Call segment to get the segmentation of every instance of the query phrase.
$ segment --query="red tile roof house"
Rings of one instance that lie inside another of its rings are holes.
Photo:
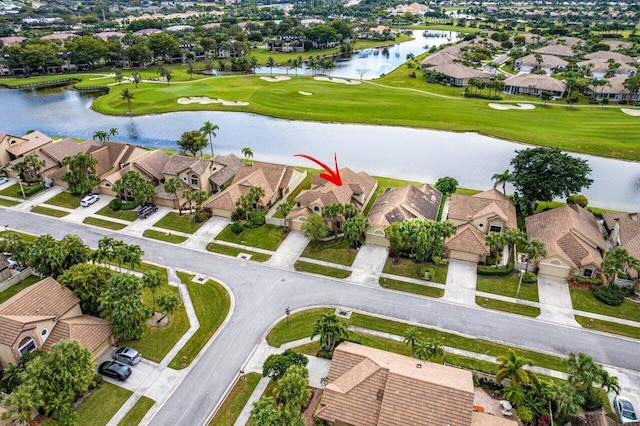
[[[345,341],[335,349],[328,375],[328,383],[323,392],[322,398],[316,410],[316,416],[333,426],[517,426],[516,422],[503,416],[474,411],[474,388],[472,375],[470,371],[419,360]]]
[[[4,134],[0,134],[0,165],[3,167],[12,161],[23,157],[26,155],[33,153],[40,148],[53,142],[52,138],[38,131],[35,131],[21,137]]]
[[[155,185],[159,185],[163,178],[163,169],[171,157],[162,150],[156,150],[154,151],[144,151],[138,157],[130,159],[127,165],[116,171],[108,175],[99,182],[100,193],[115,196],[118,194],[112,189],[116,181],[120,180],[127,172],[131,171],[139,173],[141,177],[151,182]]]
[[[331,204],[353,204],[358,212],[363,212],[369,201],[377,188],[378,182],[373,178],[363,171],[356,173],[347,167],[340,169],[342,185],[338,186],[321,178],[317,175],[312,176],[311,189],[302,191],[294,200],[295,206],[286,218],[292,230],[302,230],[302,224],[313,214],[323,215],[324,207]],[[341,232],[344,217],[335,219],[337,231]]]
[[[525,219],[528,239],[539,239],[545,244],[546,256],[538,262],[539,273],[565,279],[578,275],[591,278],[599,276],[602,259],[602,255],[607,249],[606,243],[601,233],[596,219],[593,214],[576,204],[569,206],[564,206],[530,216]]]
[[[415,218],[437,220],[443,193],[426,184],[420,186],[408,185],[398,188],[394,188],[380,195],[375,201],[368,215],[370,226],[366,233],[366,243],[388,247],[390,242],[385,238],[385,228],[392,223]]]
[[[457,226],[456,233],[445,240],[445,256],[451,259],[471,261],[476,263],[485,261],[490,252],[485,242],[485,236],[490,232],[502,232],[507,229],[517,229],[517,215],[514,205],[509,198],[495,189],[492,189],[472,196],[459,194],[453,194],[450,202],[447,220]]]
[[[11,364],[16,364],[24,355],[37,349],[49,350],[52,345],[62,340],[76,340],[83,346],[90,350],[94,360],[104,353],[114,341],[112,331],[108,322],[102,319],[82,314],[79,299],[67,288],[58,283],[55,279],[48,277],[23,290],[0,305],[0,364],[3,368]]]
[[[620,246],[625,249],[634,258],[640,260],[640,226],[639,213],[603,213],[605,230],[608,234],[609,243],[614,247]],[[631,269],[627,272],[633,279],[637,278],[637,274],[635,270]]]

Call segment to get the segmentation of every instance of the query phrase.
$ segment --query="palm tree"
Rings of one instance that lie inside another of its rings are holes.
[[[437,339],[430,338],[426,339],[418,339],[416,342],[416,348],[415,352],[417,358],[427,361],[437,356],[444,356],[444,350],[440,342]]]
[[[410,327],[405,330],[403,337],[404,337],[404,340],[403,340],[405,344],[409,344],[411,345],[411,349],[412,357],[415,357],[415,346],[417,341],[418,341],[420,334],[419,329],[416,327]]]
[[[244,147],[241,151],[243,155],[244,155],[247,162],[249,162],[249,158],[253,158],[253,154],[252,150],[248,147]]]
[[[108,132],[100,130],[93,132],[93,139],[98,140],[102,142],[110,139]]]
[[[285,229],[288,228],[288,224],[286,218],[286,217],[291,211],[293,207],[293,202],[284,201],[279,204],[277,208],[277,212],[283,216],[284,220],[284,225]]]
[[[181,302],[179,297],[177,294],[169,292],[164,292],[158,295],[158,306],[163,315],[164,316],[157,321],[159,322],[166,317],[169,316],[177,309]]]
[[[516,386],[529,383],[536,380],[536,377],[534,373],[524,369],[524,367],[533,365],[532,361],[522,356],[518,356],[513,350],[509,350],[508,355],[501,355],[496,358],[499,363],[499,368],[495,378],[496,383],[500,383],[505,378],[510,380],[512,386]]]
[[[135,88],[137,88],[139,83],[141,82],[141,77],[139,73],[138,72],[134,72],[131,74],[131,78],[135,85]]]
[[[562,419],[571,414],[577,413],[580,409],[584,401],[581,395],[576,392],[576,388],[569,383],[565,382],[559,384],[554,384],[551,392],[551,396],[556,406],[556,409],[553,416],[557,419]]]
[[[619,382],[617,377],[610,375],[608,371],[602,368],[597,378],[596,377],[596,382],[600,385],[600,389],[606,392],[614,392],[617,396],[620,391],[620,387]]]
[[[511,181],[511,177],[512,177],[508,169],[503,172],[494,174],[491,178],[492,181],[494,181],[494,187],[495,189],[498,185],[502,185],[503,192],[506,196],[506,183]]]
[[[320,336],[320,343],[323,349],[328,352],[332,352],[337,345],[348,338],[349,334],[347,325],[342,321],[333,313],[324,313],[316,323],[314,324],[312,333],[310,337],[312,339],[316,336]]]
[[[504,234],[497,232],[491,232],[485,236],[485,242],[490,249],[491,254],[495,252],[496,265],[498,263],[499,253],[500,249],[504,247],[507,243]]]
[[[155,270],[152,270],[145,272],[142,278],[142,283],[145,288],[149,289],[152,295],[152,308],[155,312],[156,300],[156,293],[158,289],[162,286],[163,282],[162,278],[159,272]]]
[[[192,189],[188,188],[187,188],[183,191],[182,196],[182,197],[186,199],[188,202],[189,215],[191,213],[193,197],[194,192]]]
[[[526,261],[525,272],[527,272],[529,264],[532,260],[534,263],[534,269],[535,267],[536,259],[546,256],[546,251],[545,246],[543,242],[537,239],[530,239],[525,242],[523,249],[528,255]]]
[[[287,409],[294,410],[298,412],[309,403],[313,392],[308,385],[308,371],[304,366],[294,365],[287,369],[286,373],[277,381],[273,391],[276,400],[282,408]]]
[[[108,132],[110,136],[117,136],[119,133],[117,128],[111,127]]]
[[[269,67],[271,76],[273,75],[273,67],[276,66],[276,63],[273,57],[269,56],[266,61],[265,66]]]
[[[215,132],[217,130],[219,130],[219,126],[214,124],[207,120],[200,129],[200,130],[204,135],[208,135],[209,139],[209,143],[211,148],[211,154],[212,158],[214,156],[212,140],[212,136],[215,137],[217,136]]]
[[[607,251],[601,264],[602,271],[607,277],[609,285],[613,284],[617,274],[623,272],[627,266],[631,263],[633,258],[631,257],[626,249],[622,247],[617,247],[612,250]]]
[[[127,102],[128,108],[128,112],[131,112],[131,102],[134,97],[134,94],[127,88],[126,88],[122,90],[120,95],[120,99]]]
[[[337,231],[336,220],[343,214],[344,208],[342,204],[330,204],[324,207],[324,217],[331,225],[332,231],[333,229],[334,239],[335,239],[337,235]]]
[[[178,190],[183,186],[180,180],[174,177],[172,177],[166,181],[164,185],[164,189],[167,193],[175,195],[175,201],[179,210],[179,215],[182,215],[180,202],[179,201]]]

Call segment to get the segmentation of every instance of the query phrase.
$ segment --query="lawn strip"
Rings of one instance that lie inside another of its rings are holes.
[[[585,328],[590,328],[599,331],[628,337],[636,339],[640,339],[640,328],[597,319],[576,315],[575,318],[577,322],[581,324]]]
[[[620,306],[610,306],[603,303],[596,299],[591,290],[586,288],[570,287],[570,292],[574,310],[594,313],[627,320],[640,322],[640,310],[639,305],[625,298],[623,302]]]
[[[251,395],[257,386],[262,376],[258,373],[253,372],[245,375],[246,380],[239,379],[225,399],[223,403],[219,408],[209,425],[214,426],[233,426],[247,403]]]
[[[194,216],[185,214],[180,216],[178,213],[170,212],[163,217],[153,225],[153,226],[185,233],[192,234],[198,230],[205,222],[198,223],[193,220]]]
[[[66,216],[70,213],[69,212],[57,209],[54,209],[42,206],[36,206],[31,209],[31,212],[54,217],[58,218]]]
[[[113,218],[128,221],[133,221],[138,218],[137,211],[133,210],[113,210],[107,205],[96,212],[95,214],[99,215]]]
[[[266,250],[275,251],[286,236],[286,235],[281,227],[266,224],[256,228],[245,228],[243,232],[236,235],[231,232],[231,224],[228,224],[215,238],[219,240],[242,245],[254,247]]]
[[[118,426],[135,426],[139,425],[141,421],[149,410],[155,403],[155,401],[145,396],[141,396],[136,403],[120,422],[119,421]]]
[[[17,205],[21,203],[20,202],[3,198],[0,198],[0,206],[8,207],[12,207]]]
[[[285,320],[280,321],[266,336],[266,340],[268,344],[274,347],[279,347],[284,343],[310,337],[313,330],[313,324],[319,318],[321,314],[334,312],[335,308],[315,308],[293,313]]]
[[[133,393],[126,389],[110,383],[103,381],[95,391],[80,404],[76,411],[78,418],[78,424],[85,426],[105,426],[110,420],[129,398]]]
[[[80,203],[81,197],[72,194],[66,191],[64,191],[51,198],[44,203],[47,204],[61,207],[65,208],[74,209],[80,207]]]
[[[341,241],[324,243],[316,247],[314,244],[308,244],[300,257],[304,257],[343,265],[347,266],[351,266],[357,254],[357,250],[351,248],[349,243],[346,239]]]
[[[430,262],[424,263],[416,263],[409,259],[400,258],[398,264],[394,264],[394,257],[388,257],[382,272],[385,273],[412,278],[417,279],[421,279],[420,270],[424,267],[434,270],[435,274],[430,281],[437,283],[444,284],[446,283],[446,278],[448,270],[448,265],[436,265]]]
[[[210,243],[207,245],[207,249],[209,252],[222,254],[231,256],[236,257],[240,254],[247,254],[251,255],[250,260],[260,262],[264,262],[270,259],[271,257],[270,255],[237,248],[223,244],[215,243]]]
[[[386,278],[380,278],[379,283],[381,287],[393,290],[411,293],[430,297],[439,298],[444,295],[444,290],[439,288],[426,285],[417,284]]]
[[[100,227],[112,230],[120,230],[126,227],[127,225],[116,222],[109,221],[94,217],[88,217],[83,220],[83,223]]]
[[[163,232],[151,229],[144,230],[143,236],[146,237],[175,244],[179,244],[187,240],[188,238],[180,235],[170,234],[172,233]]]
[[[520,281],[520,274],[516,272],[504,277],[496,276],[490,276],[478,275],[477,279],[476,290],[480,292],[485,292],[515,298],[518,290],[518,285]],[[530,284],[522,283],[520,286],[520,291],[517,298],[536,302],[539,302],[538,291],[537,284]]]
[[[294,266],[297,271],[301,271],[306,272],[342,279],[349,277],[351,275],[351,271],[340,269],[318,264],[301,261],[296,261]]]
[[[536,307],[509,302],[489,298],[485,298],[480,296],[476,296],[476,304],[481,307],[488,309],[506,312],[518,315],[533,317],[540,315],[540,309]]]

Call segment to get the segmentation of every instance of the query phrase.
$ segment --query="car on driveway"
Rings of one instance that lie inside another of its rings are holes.
[[[116,360],[133,366],[139,363],[142,357],[140,353],[136,350],[131,348],[125,347],[118,347],[114,352],[112,356],[114,360]]]
[[[8,182],[8,178],[6,177],[0,177],[0,185],[2,185]]]
[[[140,218],[145,219],[152,214],[158,211],[158,207],[153,205],[148,205],[146,206],[140,207],[139,211],[138,212],[138,217]]]
[[[17,261],[12,258],[12,253],[8,252],[4,252],[3,255],[6,259],[9,264],[10,268],[14,269],[18,267],[19,266],[17,262]]]
[[[120,363],[115,361],[104,361],[98,368],[98,372],[103,375],[120,381],[124,381],[130,376],[131,372],[131,368]]]
[[[618,418],[619,422],[623,424],[630,423],[638,421],[638,418],[636,414],[633,406],[630,400],[624,397],[620,396],[614,396],[614,405]]]
[[[88,195],[82,198],[80,202],[81,206],[86,207],[88,207],[93,204],[99,200],[99,196],[98,195],[92,194],[93,195]]]

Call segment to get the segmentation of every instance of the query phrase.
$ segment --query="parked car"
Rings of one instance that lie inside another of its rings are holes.
[[[621,396],[614,396],[614,404],[616,412],[617,413],[619,422],[623,424],[630,423],[638,421],[638,418],[636,414],[633,406],[629,399]]]
[[[138,217],[144,219],[145,219],[152,214],[158,211],[158,207],[154,205],[148,205],[140,208],[138,212]]]
[[[98,368],[98,372],[103,375],[109,377],[122,381],[126,380],[130,376],[131,372],[131,368],[120,363],[115,361],[104,361]]]
[[[98,195],[92,194],[93,195],[88,195],[82,198],[80,202],[81,206],[86,207],[88,207],[93,204],[99,200],[99,196]]]
[[[135,365],[139,363],[142,357],[140,353],[134,349],[126,347],[118,347],[114,352],[112,356],[115,360],[123,362],[130,365]]]
[[[6,177],[0,177],[0,185],[4,184],[8,182],[8,178]]]
[[[12,255],[12,253],[8,252],[4,252],[3,255],[5,257],[9,264],[10,268],[14,269],[18,267],[19,266],[16,260],[11,257]]]

